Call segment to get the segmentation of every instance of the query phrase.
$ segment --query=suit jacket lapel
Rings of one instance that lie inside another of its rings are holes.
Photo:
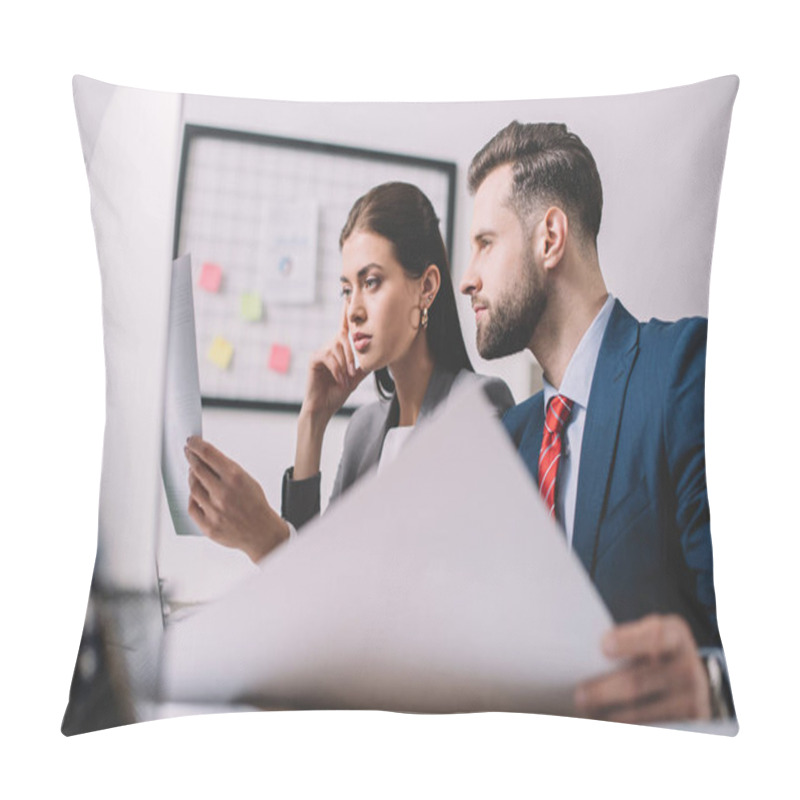
[[[614,307],[599,353],[591,388],[581,449],[581,458],[573,536],[573,549],[589,573],[593,574],[596,543],[612,471],[622,410],[629,377],[638,349],[638,323],[617,300]]]
[[[456,374],[444,370],[434,365],[418,416],[417,422],[410,436],[414,436],[420,428],[420,423],[425,422],[447,397],[456,379]],[[396,418],[393,424],[397,424]]]
[[[457,376],[454,373],[448,372],[434,365],[420,410],[418,421],[425,418],[431,414],[447,396]]]
[[[544,395],[541,391],[533,400],[523,434],[520,438],[518,446],[519,453],[530,472],[536,485],[538,486],[538,463],[544,429],[545,414],[544,409]]]
[[[387,432],[392,426],[397,424],[399,413],[399,407],[396,397],[392,397],[391,401],[382,403],[383,412],[376,425],[372,427],[365,438],[362,454],[360,459],[359,476],[379,464],[383,443]]]
[[[393,427],[397,425],[399,420],[399,405],[395,394],[390,402],[386,404],[385,414],[382,418],[380,427],[365,447],[362,459],[362,470],[375,466],[379,463],[383,445],[387,432]],[[434,366],[423,401],[420,411],[418,423],[430,415],[448,394],[457,375]],[[416,433],[418,426],[416,424],[412,436]]]

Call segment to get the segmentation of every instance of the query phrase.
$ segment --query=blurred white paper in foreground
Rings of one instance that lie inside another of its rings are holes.
[[[600,640],[613,621],[584,570],[548,516],[530,476],[481,392],[472,388],[451,395],[445,411],[419,430],[380,478],[365,477],[295,539],[265,559],[258,574],[228,595],[167,629],[161,678],[165,700],[201,702],[249,702],[267,708],[362,708],[420,712],[511,711],[571,714],[573,689],[578,682],[608,670],[612,664],[600,653]]]

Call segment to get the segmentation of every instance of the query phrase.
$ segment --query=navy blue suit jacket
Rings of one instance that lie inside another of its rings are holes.
[[[677,613],[689,623],[698,646],[721,646],[716,617],[704,451],[704,396],[707,320],[698,317],[669,323],[654,320],[641,324],[616,301],[599,353],[586,414],[579,471],[572,546],[617,622],[629,621],[651,613]],[[535,481],[544,420],[543,392],[508,410],[503,420]]]

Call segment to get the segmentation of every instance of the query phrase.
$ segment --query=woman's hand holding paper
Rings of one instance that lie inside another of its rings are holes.
[[[289,537],[288,523],[270,506],[259,483],[238,464],[227,457],[212,445],[198,437],[189,437],[184,451],[190,465],[189,480],[190,489],[189,514],[206,536],[222,545],[243,550],[256,563]]]

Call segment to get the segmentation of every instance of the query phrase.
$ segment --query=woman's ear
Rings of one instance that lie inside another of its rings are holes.
[[[426,269],[421,278],[422,301],[423,307],[429,307],[433,302],[439,290],[441,283],[441,275],[438,266],[434,264],[430,264]]]

